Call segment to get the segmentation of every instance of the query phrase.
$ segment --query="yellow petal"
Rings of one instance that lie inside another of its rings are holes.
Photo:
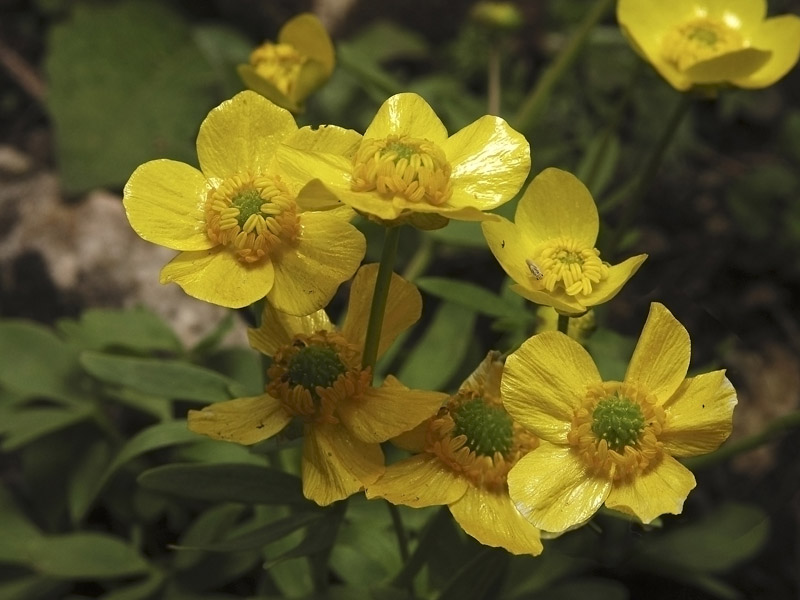
[[[423,452],[427,442],[427,435],[428,429],[431,419],[427,419],[407,432],[404,432],[390,440],[393,445],[411,453],[418,453]]]
[[[162,269],[160,279],[161,284],[174,282],[181,286],[188,295],[211,303],[230,308],[241,308],[249,305],[265,296],[273,286],[275,275],[272,263],[265,261],[250,265],[243,264],[233,254],[221,246],[208,251],[182,252]]]
[[[324,424],[314,424],[306,428],[301,469],[304,495],[318,504],[324,506],[348,497],[374,482],[384,471],[384,457],[379,445],[366,443],[356,439],[340,425]]]
[[[214,246],[206,234],[205,212],[204,208],[210,186],[202,173],[189,165],[175,161],[163,159],[148,162],[138,167],[131,176],[124,188],[123,202],[129,222],[138,235],[148,241],[177,250],[204,250]]]
[[[245,91],[224,102],[210,112],[201,125],[197,141],[198,157],[202,171],[208,179],[221,180],[240,173],[267,173],[276,150],[282,139],[297,129],[294,119],[288,111],[277,106],[253,91]]]
[[[708,17],[721,20],[734,28],[740,28],[745,29],[750,26],[759,24],[763,20],[767,13],[767,5],[766,0],[704,0],[703,7],[707,12]]]
[[[375,194],[375,197],[384,203],[390,205],[397,215],[405,211],[416,213],[429,214],[438,214],[450,219],[469,221],[482,221],[495,220],[499,217],[490,213],[485,213],[482,208],[477,208],[474,206],[466,206],[454,205],[453,200],[457,195],[454,190],[454,195],[449,201],[439,205],[433,205],[422,202],[416,202],[410,201],[401,196],[396,196],[389,200],[383,198]],[[372,202],[378,204],[374,200]]]
[[[756,47],[772,51],[772,57],[762,67],[753,73],[743,78],[732,80],[735,85],[745,88],[762,88],[773,84],[786,75],[797,63],[800,56],[800,17],[793,15],[785,15],[768,19],[753,33],[751,43]]]
[[[540,241],[563,237],[575,240],[582,246],[589,248],[594,247],[599,229],[599,218],[595,203],[590,193],[583,183],[569,172],[554,168],[548,168],[535,177],[529,185],[519,203],[515,216],[515,223],[525,237]]]
[[[236,68],[238,74],[247,88],[257,93],[276,105],[289,111],[295,114],[302,112],[302,109],[297,102],[287,96],[270,81],[261,76],[250,64],[239,64]]]
[[[690,360],[690,340],[688,332],[662,304],[655,302],[651,304],[648,317],[638,341],[625,376],[625,381],[633,384],[655,395],[661,405],[674,394],[685,378]]]
[[[578,407],[585,394],[587,385],[602,382],[592,358],[580,344],[560,332],[544,332],[530,338],[517,350],[507,358],[501,384],[501,392],[505,408],[515,420],[541,438],[556,443],[566,443],[566,436],[570,429],[574,409]]]
[[[421,317],[422,303],[421,296],[416,286],[396,274],[392,273],[380,338],[378,353],[379,358],[401,333],[413,325]],[[363,348],[379,264],[372,263],[361,267],[355,275],[351,287],[347,312],[342,332],[345,337],[359,348]]]
[[[449,505],[452,515],[466,533],[485,545],[504,548],[513,554],[524,554],[539,555],[543,549],[539,531],[518,512],[507,493],[497,493],[471,486],[459,500]]]
[[[526,261],[532,257],[537,246],[542,240],[522,230],[518,226],[504,218],[496,221],[486,221],[481,223],[481,228],[490,250],[509,277],[522,286],[533,291],[532,275]]]
[[[659,438],[667,452],[674,456],[681,457],[693,456],[710,452],[716,449],[731,433],[733,410],[737,403],[736,391],[724,375],[724,371],[720,370],[686,379],[664,406],[667,418],[664,430]]]
[[[354,155],[362,139],[362,135],[351,129],[346,129],[333,125],[323,125],[316,128],[308,126],[303,127],[286,137],[283,143],[292,148],[310,152],[315,152],[335,154],[350,158]]]
[[[634,516],[646,524],[664,513],[680,514],[686,497],[696,484],[692,473],[671,456],[664,455],[662,460],[654,467],[644,473],[637,475],[630,481],[615,483],[605,503],[608,508]]]
[[[270,357],[281,347],[291,344],[296,333],[309,335],[319,331],[331,331],[335,329],[326,312],[322,309],[310,315],[299,317],[280,312],[267,302],[264,306],[262,313],[262,319],[260,327],[256,329],[248,329],[248,337],[251,347]]]
[[[610,481],[590,475],[581,459],[569,447],[557,446],[544,442],[539,447],[525,455],[511,470],[508,476],[509,494],[514,504],[523,517],[541,530],[558,533],[582,524],[591,518],[604,502],[611,488]]]
[[[494,399],[499,399],[500,395],[500,385],[504,367],[504,363],[500,358],[500,353],[496,351],[490,351],[478,366],[462,384],[459,388],[459,392],[472,392],[478,395]]]
[[[530,147],[525,137],[513,129],[501,118],[487,115],[458,131],[441,145],[452,168],[451,181],[453,192],[448,204],[456,207],[471,206],[486,210],[496,208],[511,199],[523,185],[530,169]]]
[[[268,439],[283,429],[291,419],[290,415],[284,410],[279,400],[264,394],[259,396],[240,398],[210,405],[199,411],[191,409],[188,414],[188,428],[192,431],[216,439],[250,445]]]
[[[381,106],[364,134],[365,138],[378,139],[385,138],[391,135],[405,135],[415,138],[425,139],[440,145],[447,139],[447,130],[439,118],[427,102],[417,94],[411,93],[400,93],[389,98]]]
[[[569,296],[561,289],[557,289],[552,292],[544,290],[533,289],[519,284],[514,284],[509,287],[514,292],[535,303],[540,305],[549,306],[566,315],[573,315],[577,316],[586,312],[587,307],[579,301],[577,296]]]
[[[311,13],[303,13],[294,17],[285,23],[278,34],[278,42],[291,45],[305,56],[321,64],[324,68],[325,73],[329,74],[333,71],[335,59],[334,48],[328,33],[319,19]]]
[[[626,282],[636,273],[648,256],[644,253],[630,258],[619,264],[611,266],[609,270],[608,278],[594,285],[591,294],[579,296],[580,302],[586,306],[594,306],[608,301],[617,295]]]
[[[357,438],[365,442],[382,442],[410,430],[433,415],[448,398],[447,394],[429,391],[408,389],[390,375],[380,388],[369,388],[361,398],[345,400],[337,408],[337,414],[342,424]]]
[[[366,494],[368,498],[383,498],[392,503],[418,508],[429,506],[449,504],[459,499],[469,487],[468,481],[448,468],[436,457],[430,454],[419,454],[387,467],[386,472],[374,483],[367,486]]]
[[[326,152],[321,149],[308,150],[283,144],[276,153],[276,164],[283,180],[291,190],[297,194],[297,203],[302,206],[307,192],[304,188],[311,182],[318,179],[330,193],[345,202],[344,195],[350,193],[352,164],[350,158],[344,155]],[[328,126],[324,137],[335,141],[331,148],[336,149],[338,143],[347,144],[348,130]],[[302,145],[310,143],[310,134],[303,134],[297,138],[293,136],[286,138]]]
[[[746,78],[757,71],[769,61],[772,53],[767,50],[762,50],[750,47],[727,53],[717,57],[697,62],[683,72],[696,84],[709,84],[725,82]]]
[[[269,302],[279,310],[294,315],[307,315],[327,305],[341,283],[349,279],[357,269],[365,253],[365,238],[355,227],[324,212],[308,212],[301,215],[302,234],[295,248],[286,248],[275,260],[275,284],[268,297]]]

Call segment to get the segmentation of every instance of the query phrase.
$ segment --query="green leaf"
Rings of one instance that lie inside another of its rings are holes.
[[[486,248],[487,244],[484,237],[479,222],[455,221],[452,220],[447,227],[429,232],[427,233],[438,241],[451,245],[456,246],[479,248]]]
[[[24,514],[19,508],[13,497],[4,486],[0,485],[0,530],[2,534],[0,538],[0,563],[25,564],[23,546],[34,542],[43,536],[39,530]]]
[[[94,481],[85,483],[70,496],[70,512],[74,523],[80,521],[87,512],[97,495],[107,482],[120,467],[134,458],[148,452],[158,449],[175,445],[196,442],[201,439],[198,435],[188,429],[186,421],[181,420],[157,424],[141,431],[127,442],[115,457]]]
[[[101,596],[101,600],[148,600],[154,597],[154,595],[164,584],[166,577],[161,571],[153,571],[150,575],[140,580],[138,580],[122,588],[116,589]]]
[[[610,329],[600,328],[586,341],[586,347],[593,358],[602,377],[606,381],[623,381],[625,374],[636,343],[632,338],[618,334]]]
[[[89,3],[76,5],[70,19],[51,28],[45,70],[48,83],[48,107],[55,126],[57,159],[61,181],[67,191],[76,192],[99,186],[121,186],[138,164],[161,157],[195,163],[194,145],[199,123],[217,100],[213,93],[214,74],[192,37],[192,31],[180,16],[163,3],[131,0],[107,4]]]
[[[164,397],[213,403],[227,400],[237,395],[246,395],[239,384],[213,371],[184,362],[168,360],[126,357],[94,352],[83,352],[80,358],[80,363],[90,374],[104,382],[128,387],[138,391]]]
[[[658,565],[660,570],[679,573],[686,571],[705,573],[721,572],[731,568],[751,557],[762,547],[767,538],[769,530],[769,517],[760,509],[754,506],[735,503],[729,503],[718,507],[703,520],[665,533],[659,536],[649,536],[643,540],[641,550],[636,560],[644,569],[651,565]]]
[[[70,534],[42,537],[28,545],[28,565],[37,572],[56,578],[75,579],[111,578],[133,576],[147,571],[149,566],[145,559],[133,548],[121,539],[103,533],[89,532],[81,532]]]
[[[81,511],[76,510],[76,506],[83,505],[89,507],[85,500],[87,494],[93,494],[97,488],[97,484],[110,460],[111,454],[110,444],[105,439],[97,439],[90,444],[82,456],[76,459],[73,475],[68,482],[67,503],[73,528],[77,526],[85,514],[85,509]]]
[[[620,152],[620,143],[618,137],[612,133],[604,130],[597,134],[589,143],[585,154],[576,170],[576,175],[586,186],[595,198],[600,197],[607,188],[613,177],[619,162]]]
[[[157,316],[146,308],[139,308],[117,310],[97,309],[84,311],[79,320],[63,320],[58,323],[58,328],[71,342],[88,350],[102,350],[112,348],[122,348],[142,352],[166,352],[177,354],[182,352],[181,344],[171,329]]]
[[[63,597],[62,594],[56,592],[60,587],[63,593],[64,584],[63,582],[49,578],[36,575],[28,575],[0,583],[0,598],[7,600],[30,600],[34,598],[50,598]]]
[[[415,284],[422,290],[440,298],[490,316],[512,318],[519,316],[520,310],[517,306],[505,301],[502,297],[476,284],[442,277],[423,277],[415,280]]]
[[[438,308],[431,323],[418,343],[412,355],[404,364],[398,374],[399,380],[409,387],[434,390],[443,388],[457,371],[473,339],[472,332],[476,316],[475,312],[460,305],[444,301]]]
[[[576,598],[590,598],[594,600],[626,600],[630,597],[627,588],[622,584],[616,581],[599,578],[584,578],[576,580],[560,583],[535,596],[535,600],[572,600]]]
[[[265,369],[262,364],[262,355],[258,352],[248,348],[238,347],[229,347],[220,350],[207,358],[204,362],[205,365],[239,383],[245,395],[251,396],[260,394],[264,392]]]
[[[44,397],[72,402],[81,402],[71,385],[71,378],[80,372],[77,360],[77,351],[55,335],[48,329],[40,325],[23,321],[0,321],[0,385],[28,397]]]
[[[226,501],[259,504],[304,504],[308,502],[302,494],[302,486],[299,478],[270,468],[253,465],[232,463],[234,464],[177,464],[160,466],[146,471],[139,476],[138,481],[144,488],[185,498],[218,502]]]
[[[234,526],[245,510],[243,505],[235,503],[217,505],[203,512],[183,533],[178,542],[178,547],[198,547],[208,544],[221,538]],[[182,570],[190,569],[206,556],[206,552],[185,550],[175,554],[172,564],[175,569]]]
[[[461,567],[451,578],[439,596],[437,600],[462,600],[466,598],[492,598],[487,593],[498,588],[506,570],[509,558],[508,553],[499,549],[482,546],[472,558]]]
[[[4,451],[11,451],[19,448],[42,437],[71,426],[88,418],[93,414],[92,406],[78,407],[32,407],[22,406],[0,411],[0,435],[2,439],[0,446]]]

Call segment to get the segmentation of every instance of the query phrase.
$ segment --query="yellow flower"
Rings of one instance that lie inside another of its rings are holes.
[[[676,89],[684,91],[696,86],[716,86],[728,84],[743,88],[761,88],[771,85],[783,77],[797,62],[800,55],[800,19],[795,14],[766,19],[766,0],[618,0],[617,17],[622,30],[638,53],[646,60]]]
[[[569,319],[567,334],[573,339],[584,345],[596,329],[596,321],[594,312],[591,308],[585,314]],[[535,332],[554,331],[558,331],[558,314],[556,310],[549,306],[540,306],[536,311],[536,325]]]
[[[449,137],[442,122],[422,97],[412,93],[403,93],[391,97],[382,105],[363,137],[350,130],[329,126],[313,132],[320,137],[316,152],[294,147],[291,139],[279,150],[278,161],[289,177],[300,185],[312,182],[304,191],[319,194],[322,187],[359,212],[386,221],[439,215],[440,227],[447,223],[442,219],[481,220],[489,217],[482,212],[498,207],[513,197],[525,181],[530,167],[530,148],[525,138],[499,117],[484,116]]]
[[[545,531],[560,532],[584,523],[605,503],[606,507],[631,515],[646,523],[665,513],[679,514],[689,491],[695,487],[695,477],[675,459],[708,453],[716,449],[730,434],[736,393],[722,369],[686,379],[690,356],[690,339],[686,330],[663,305],[654,302],[623,381],[603,381],[591,357],[577,342],[559,332],[546,332],[533,336],[508,358],[500,388],[507,412],[542,440],[539,448],[521,459],[508,475],[509,493],[519,511],[534,525]]]
[[[298,130],[291,114],[253,92],[245,91],[212,110],[200,127],[197,143],[200,170],[180,162],[163,159],[146,162],[132,174],[124,189],[124,206],[133,229],[145,240],[182,252],[161,270],[161,283],[177,282],[188,295],[222,306],[239,308],[266,297],[277,309],[293,314],[308,314],[326,305],[340,284],[353,275],[365,253],[365,237],[340,216],[342,211],[304,213],[295,202],[296,189],[282,177],[274,162],[275,151],[282,139]]]
[[[513,422],[500,401],[499,387],[503,364],[497,359],[498,353],[494,352],[488,355],[480,365],[435,417],[409,433],[399,437],[395,443],[417,454],[387,467],[385,475],[367,487],[367,497],[381,497],[393,503],[416,507],[446,504],[455,519],[467,533],[485,545],[504,548],[515,554],[540,554],[542,550],[539,531],[522,517],[509,498],[506,480],[508,472],[518,460],[536,447],[538,440]]]
[[[265,304],[261,328],[249,331],[250,345],[272,358],[265,394],[214,404],[188,414],[189,429],[216,439],[250,445],[267,439],[283,430],[295,416],[305,424],[301,469],[304,495],[322,506],[349,496],[375,481],[384,472],[384,459],[380,443],[411,429],[435,412],[446,398],[445,394],[407,389],[391,376],[379,388],[371,387],[371,369],[361,369],[361,358],[378,265],[370,264],[360,268],[353,281],[346,318],[341,331],[336,331],[324,310],[302,317],[286,315]],[[421,297],[416,287],[393,273],[380,340],[379,355],[384,352],[400,333],[417,321],[421,313]]]
[[[490,249],[504,270],[514,281],[512,289],[532,302],[553,307],[561,313],[571,315],[582,314],[589,307],[605,302],[614,297],[647,257],[643,254],[628,259],[620,264],[612,266],[600,259],[599,251],[594,247],[599,229],[599,217],[594,201],[585,186],[571,173],[550,167],[542,172],[530,183],[518,205],[514,223],[504,219],[482,223],[483,232]]]
[[[303,13],[286,22],[279,32],[277,43],[265,42],[251,53],[250,64],[238,65],[237,71],[248,88],[259,93],[276,104],[295,113],[303,112],[305,99],[323,85],[329,78],[334,68],[335,60],[334,50],[330,37],[317,17],[309,13]]]

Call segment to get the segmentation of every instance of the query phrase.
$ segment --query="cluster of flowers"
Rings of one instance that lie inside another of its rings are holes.
[[[292,115],[333,68],[332,46],[315,18],[304,14],[283,27],[279,44],[265,44],[239,72],[260,92],[244,91],[212,110],[200,128],[197,145],[200,169],[170,160],[153,160],[136,169],[125,188],[124,202],[131,225],[143,239],[181,251],[161,272],[161,283],[176,282],[191,296],[226,307],[243,307],[265,298],[261,326],[248,332],[251,345],[271,359],[264,394],[218,403],[188,414],[189,428],[201,435],[251,445],[276,435],[295,419],[303,423],[302,476],[304,495],[323,506],[357,493],[409,506],[447,505],[465,531],[483,543],[530,555],[542,552],[540,531],[559,533],[586,523],[602,505],[648,523],[664,513],[679,513],[696,480],[677,459],[713,451],[729,436],[736,393],[722,370],[686,378],[690,355],[689,334],[662,304],[653,303],[623,381],[604,381],[588,352],[574,339],[557,331],[534,334],[504,361],[492,351],[454,395],[408,388],[391,375],[379,385],[373,384],[373,364],[364,349],[380,267],[363,264],[365,237],[349,222],[356,212],[390,228],[406,224],[422,228],[442,227],[451,219],[479,221],[490,249],[523,297],[573,317],[613,298],[646,259],[642,254],[610,266],[595,247],[600,219],[587,187],[569,173],[551,167],[534,178],[523,193],[513,223],[488,212],[516,196],[531,169],[529,143],[500,117],[484,116],[451,136],[423,98],[406,92],[387,99],[363,135],[332,125],[298,128]],[[773,60],[771,26],[750,26],[760,2],[707,2],[701,15],[694,2],[679,2],[682,21],[658,1],[621,0],[618,9],[623,28],[638,49],[678,88],[729,82],[750,87],[778,78],[795,63]],[[392,272],[377,347],[378,356],[421,316],[422,301],[417,287]],[[349,306],[341,329],[334,326],[324,309],[340,284],[351,279]],[[411,457],[386,467],[381,443],[389,441],[411,452]],[[746,55],[750,71],[733,71],[730,53]],[[717,62],[730,70],[712,77]],[[655,23],[667,32],[654,35]]]

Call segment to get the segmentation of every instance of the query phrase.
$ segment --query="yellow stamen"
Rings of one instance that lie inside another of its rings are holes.
[[[307,62],[308,57],[298,52],[294,46],[287,44],[278,44],[266,42],[251,53],[250,62],[256,73],[271,83],[286,96],[291,96],[297,83],[303,65]]]
[[[629,384],[617,382],[606,382],[590,387],[580,406],[573,414],[571,431],[567,435],[568,441],[589,468],[596,474],[616,481],[633,477],[657,463],[662,454],[662,445],[658,439],[663,429],[666,418],[664,411],[652,395]],[[600,402],[611,397],[624,399],[639,409],[643,419],[643,425],[633,441],[615,449],[609,446],[607,439],[601,439],[593,429],[595,410]]]
[[[451,167],[442,150],[431,141],[403,136],[390,136],[383,139],[364,139],[354,157],[351,185],[353,191],[375,191],[388,199],[398,195],[412,202],[423,202],[438,206],[448,201],[452,193],[450,182]]]
[[[738,30],[721,21],[707,18],[699,18],[679,25],[668,32],[662,39],[661,48],[663,58],[682,72],[700,62],[748,47],[747,43]]]
[[[549,242],[539,250],[534,261],[529,259],[527,262],[529,269],[531,264],[537,265],[537,272],[532,274],[532,278],[548,291],[552,292],[560,285],[569,296],[588,295],[593,291],[593,286],[607,278],[609,271],[609,266],[599,259],[599,251],[595,248],[587,248],[572,239],[562,237]]]
[[[240,174],[223,181],[218,187],[209,192],[205,210],[207,235],[215,243],[229,246],[243,263],[252,263],[261,260],[280,250],[281,246],[295,244],[300,232],[300,223],[293,197],[277,176]]]

